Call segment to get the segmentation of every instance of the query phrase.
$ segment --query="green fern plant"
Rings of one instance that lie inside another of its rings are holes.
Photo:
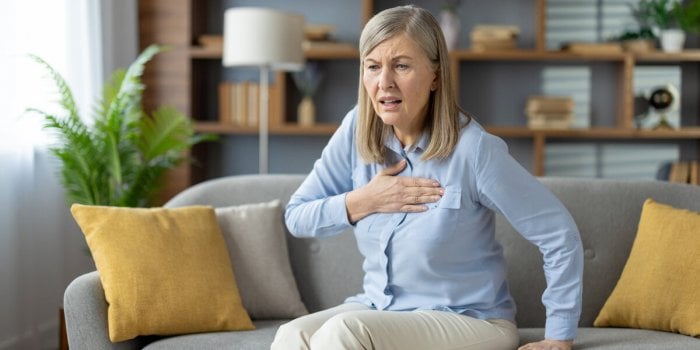
[[[43,127],[56,135],[56,144],[50,147],[50,152],[61,161],[60,177],[69,202],[82,204],[136,207],[150,206],[160,187],[160,182],[164,173],[186,159],[185,151],[195,144],[213,138],[208,135],[196,135],[189,118],[172,107],[161,107],[148,116],[142,109],[141,102],[144,86],[141,81],[145,64],[164,48],[160,46],[152,45],[145,49],[127,69],[118,69],[105,84],[101,100],[97,105],[93,123],[87,124],[81,118],[71,91],[64,78],[50,65],[40,57],[31,56],[35,61],[44,66],[57,88],[62,114],[58,115],[31,108],[27,111],[37,113],[43,117]]]

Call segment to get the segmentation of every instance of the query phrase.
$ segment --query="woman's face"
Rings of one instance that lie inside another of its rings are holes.
[[[405,34],[401,34],[386,40],[370,51],[363,61],[363,84],[371,99],[375,111],[385,124],[393,126],[396,134],[402,142],[407,141],[401,137],[418,137],[423,128],[428,108],[430,93],[437,88],[437,76],[432,63],[419,45]]]

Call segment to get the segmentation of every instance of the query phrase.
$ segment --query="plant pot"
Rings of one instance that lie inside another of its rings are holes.
[[[685,39],[685,34],[682,30],[678,29],[666,29],[661,31],[660,35],[661,47],[664,52],[679,52],[683,50]]]
[[[297,118],[298,123],[302,126],[312,126],[315,122],[315,106],[313,101],[311,97],[307,96],[302,99],[298,106],[297,114]]]
[[[459,37],[460,25],[460,20],[458,16],[455,12],[451,11],[443,10],[440,14],[440,26],[443,32],[448,50],[453,51],[457,46]]]
[[[630,40],[626,40],[622,41],[622,45],[624,50],[629,52],[640,53],[645,53],[650,52],[655,50],[655,41],[650,39],[634,39]]]

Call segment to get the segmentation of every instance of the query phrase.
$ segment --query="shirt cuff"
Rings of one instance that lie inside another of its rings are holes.
[[[346,205],[345,198],[346,200],[346,193],[336,195],[328,198],[324,204],[323,213],[324,218],[323,222],[331,224],[328,226],[335,226],[337,225],[344,228],[348,228],[352,226],[349,221]]]
[[[556,316],[549,316],[546,321],[545,330],[545,339],[556,340],[574,340],[577,334],[577,331],[579,319],[578,317],[572,318],[567,318]]]

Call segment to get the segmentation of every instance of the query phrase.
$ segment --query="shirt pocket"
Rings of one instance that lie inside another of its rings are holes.
[[[462,198],[461,188],[457,186],[448,186],[445,188],[445,192],[442,197],[438,202],[428,204],[429,209],[461,209],[461,196]]]

